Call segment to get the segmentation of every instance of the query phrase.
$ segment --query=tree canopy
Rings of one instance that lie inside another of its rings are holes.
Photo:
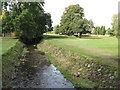
[[[2,19],[5,24],[4,23],[2,27],[4,32],[4,30],[10,31],[11,26],[8,25],[10,25],[9,23],[11,23],[12,26],[13,24],[14,30],[14,31],[18,33],[19,34],[19,38],[20,38],[26,42],[23,43],[27,42],[31,42],[32,44],[33,39],[35,39],[40,40],[38,39],[42,38],[42,34],[47,31],[51,30],[52,23],[51,16],[49,13],[45,13],[44,9],[43,8],[43,3],[37,2],[20,2],[16,3],[11,3],[11,11],[8,11],[6,10],[7,13],[5,13],[5,17]],[[7,24],[8,20],[10,22]]]
[[[74,33],[78,33],[78,37],[82,37],[80,36],[84,33],[90,32],[89,31],[91,27],[92,29],[93,25],[92,21],[90,21],[85,18],[84,17],[84,9],[78,4],[74,5],[71,5],[66,8],[65,9],[65,10],[62,17],[61,16],[60,28],[60,32],[64,34],[70,35],[74,35]]]

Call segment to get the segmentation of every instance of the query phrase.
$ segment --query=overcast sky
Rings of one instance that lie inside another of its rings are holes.
[[[120,0],[45,0],[45,11],[51,13],[53,22],[53,26],[60,23],[61,17],[62,16],[66,6],[67,8],[70,5],[74,4],[78,4],[82,7],[84,8],[85,17],[88,19],[92,19],[95,24],[95,26],[97,25],[99,26],[104,25],[108,28],[109,27],[111,27],[111,19],[113,14],[117,14],[118,12],[118,3]]]

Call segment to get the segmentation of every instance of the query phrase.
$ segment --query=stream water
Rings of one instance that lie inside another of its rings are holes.
[[[40,51],[33,51],[31,52],[30,52],[23,54],[20,60],[20,62],[21,62],[19,67],[18,67],[16,71],[17,75],[17,76],[14,81],[15,81],[14,88],[74,88],[74,87],[71,82],[64,78],[63,74],[61,74],[61,72],[57,70],[57,68],[52,64],[51,63],[47,56],[46,55],[42,55]]]

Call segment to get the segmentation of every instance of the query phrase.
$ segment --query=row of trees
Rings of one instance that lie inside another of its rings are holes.
[[[3,2],[3,6],[5,10],[5,14],[2,18],[2,34],[3,32],[5,36],[5,33],[16,32],[21,40],[23,40],[24,44],[25,42],[29,42],[33,43],[33,39],[37,41],[42,37],[43,33],[48,32],[46,31],[51,31],[52,22],[51,17],[52,16],[48,13],[45,13],[44,9],[43,8],[44,3],[42,2],[20,2],[16,3],[11,2],[11,4],[9,1],[9,7],[11,7],[11,9],[9,11],[7,10],[8,2],[4,3]]]
[[[105,26],[103,26],[99,27],[101,26],[97,26],[92,30],[92,34],[99,35],[105,35],[106,34],[106,30]]]
[[[84,17],[84,9],[82,7],[81,8],[79,4],[75,4],[77,5],[71,5],[66,8],[65,9],[65,10],[62,17],[61,16],[61,20],[60,25],[56,25],[54,28],[55,33],[58,34],[74,35],[77,34],[79,38],[80,38],[82,34],[91,33],[89,34],[102,35],[108,34],[111,35],[117,35],[118,31],[117,33],[118,29],[118,19],[117,15],[114,15],[112,21],[112,29],[110,29],[110,28],[106,30],[105,26],[98,26],[94,27],[94,24],[92,20],[88,20],[85,18]]]

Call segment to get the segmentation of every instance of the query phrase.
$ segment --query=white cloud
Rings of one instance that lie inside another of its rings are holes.
[[[117,14],[118,12],[118,1],[120,0],[45,0],[45,11],[51,13],[53,22],[53,26],[60,23],[61,16],[62,16],[65,9],[65,7],[67,7],[72,4],[80,4],[80,6],[84,8],[85,17],[88,19],[92,19],[96,26],[97,25],[105,25],[107,27],[111,27],[111,19],[113,14]]]

